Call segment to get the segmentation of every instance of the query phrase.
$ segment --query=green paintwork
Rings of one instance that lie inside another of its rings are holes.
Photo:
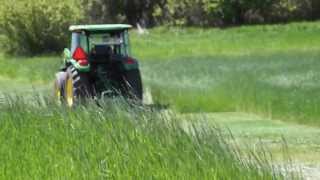
[[[78,71],[83,72],[90,72],[90,65],[85,66],[81,66],[76,60],[72,59],[69,60],[69,61]]]
[[[138,64],[128,65],[126,64],[123,66],[126,71],[132,70],[139,69],[139,68]]]
[[[132,26],[131,25],[123,24],[103,24],[99,25],[77,25],[71,26],[70,25],[69,30],[73,32],[76,31],[102,31],[119,30],[124,30],[132,28]]]
[[[127,71],[136,69],[140,69],[139,68],[138,60],[137,62],[136,59],[134,64],[126,64],[125,61],[122,61],[122,64],[121,62],[123,70]]]
[[[67,48],[65,48],[63,54],[63,61],[66,62],[68,62],[66,61],[72,58],[71,51]]]

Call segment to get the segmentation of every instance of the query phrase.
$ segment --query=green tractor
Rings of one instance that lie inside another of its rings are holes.
[[[72,32],[71,44],[71,48],[64,51],[63,65],[60,70],[56,75],[56,79],[54,84],[55,94],[56,98],[70,107],[74,106],[84,101],[89,98],[97,98],[122,96],[135,102],[142,103],[143,91],[141,78],[138,61],[131,57],[129,38],[129,32],[131,25],[117,24],[111,25],[82,25],[72,26],[68,29]]]

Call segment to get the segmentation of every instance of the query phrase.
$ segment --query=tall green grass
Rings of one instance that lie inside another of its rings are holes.
[[[159,103],[168,104],[172,107],[182,112],[207,112],[242,111],[257,113],[276,118],[308,124],[319,124],[320,114],[319,105],[320,84],[318,70],[320,66],[319,62],[320,56],[320,22],[313,23],[297,23],[285,25],[253,26],[234,28],[224,30],[218,29],[168,29],[160,28],[150,32],[149,36],[135,37],[137,55],[142,58],[143,76],[145,84],[150,87],[155,101]]]
[[[241,111],[252,112],[262,114],[272,118],[280,118],[284,120],[291,120],[298,122],[312,124],[319,124],[320,112],[319,108],[320,100],[320,75],[318,69],[320,66],[319,62],[320,53],[316,52],[302,53],[290,53],[280,53],[262,56],[258,55],[231,57],[222,56],[206,58],[203,57],[186,59],[178,59],[164,63],[162,62],[144,62],[144,79],[147,85],[151,87],[152,94],[155,102],[172,105],[170,106],[182,112],[218,112]]]
[[[46,83],[51,81],[55,78],[55,74],[59,69],[62,64],[62,58],[56,55],[47,56],[29,57],[13,57],[6,55],[0,53],[0,77],[7,78],[16,81],[24,81],[36,83]]]
[[[188,125],[173,115],[164,115],[158,112],[151,112],[127,106],[123,103],[116,101],[102,103],[102,108],[92,104],[72,109],[57,106],[48,99],[36,97],[32,101],[17,97],[7,97],[5,103],[0,105],[0,139],[1,143],[0,150],[0,179],[7,179],[235,179],[282,179],[289,176],[296,177],[291,173],[286,174],[271,164],[266,155],[254,153],[246,155],[226,140],[217,128],[208,126]]]
[[[151,30],[149,34],[145,35],[132,34],[133,51],[135,56],[144,61],[174,60],[187,58],[188,59],[192,58],[196,59],[200,57],[215,57],[224,56],[237,58],[238,57],[258,54],[264,56],[276,53],[281,53],[302,52],[306,53],[320,50],[319,46],[320,42],[319,31],[320,33],[320,22],[315,22],[311,23],[293,23],[285,25],[272,25],[246,26],[224,29],[210,28],[212,29],[162,27]]]
[[[150,30],[149,34],[139,35],[134,31],[131,32],[132,38],[132,46],[134,54],[139,59],[142,68],[144,85],[150,89],[156,103],[166,104],[182,112],[201,112],[244,111],[258,113],[275,118],[310,124],[319,124],[320,112],[318,106],[319,102],[319,75],[318,71],[320,55],[320,21],[311,23],[296,23],[284,25],[249,26],[226,29],[171,28],[163,27]],[[4,56],[0,58],[0,75],[12,79],[22,79],[22,81],[47,83],[52,81],[61,61],[59,57],[14,58]]]

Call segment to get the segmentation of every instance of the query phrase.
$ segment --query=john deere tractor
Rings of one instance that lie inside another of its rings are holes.
[[[60,70],[56,75],[56,79],[54,84],[55,90],[55,96],[62,102],[71,107],[85,101],[89,98],[97,98],[121,96],[136,102],[142,102],[142,84],[138,61],[131,57],[130,49],[129,36],[128,32],[131,26],[122,24],[114,24],[112,25],[82,25],[72,26],[68,29],[71,31],[71,49],[65,48],[63,55],[63,65]]]

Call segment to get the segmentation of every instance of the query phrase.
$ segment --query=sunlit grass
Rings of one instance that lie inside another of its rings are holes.
[[[144,62],[144,79],[146,84],[150,86],[155,102],[167,104],[176,109],[182,112],[230,112],[234,111],[259,113],[272,118],[278,118],[286,120],[292,120],[297,122],[313,124],[319,124],[320,112],[318,106],[320,102],[320,75],[317,69],[320,65],[318,59],[320,54],[316,52],[304,53],[280,53],[267,56],[254,55],[234,57],[220,56],[208,58],[202,58],[178,59],[164,63],[160,62]]]
[[[264,55],[268,55],[274,53],[279,53],[304,52],[306,53],[320,50],[320,38],[318,35],[320,31],[320,22],[313,23],[294,23],[286,25],[245,26],[227,29],[210,29],[188,28],[169,28],[165,27],[157,28],[151,31],[146,35],[138,35],[132,32],[133,52],[140,60],[174,60],[177,58],[192,58],[216,56],[221,56],[236,57],[255,54]]]
[[[318,124],[320,115],[318,106],[319,102],[319,81],[320,37],[320,22],[312,23],[296,23],[284,25],[249,26],[226,29],[171,28],[163,27],[150,30],[149,34],[139,35],[134,31],[131,32],[132,38],[132,46],[134,54],[139,59],[143,74],[144,86],[149,88],[156,103],[165,104],[182,112],[209,112],[244,111],[258,113],[271,117],[280,118],[284,120],[292,120],[303,123]],[[46,84],[51,83],[55,73],[61,63],[61,58],[57,56],[48,57],[16,58],[1,56],[0,61],[1,68],[0,75],[15,81],[20,78],[21,82]]]
[[[13,57],[5,55],[0,53],[0,76],[14,80],[22,80],[30,82],[46,82],[51,81],[54,77],[55,72],[57,72],[62,64],[62,60],[61,57],[52,55],[52,56],[27,57]]]
[[[145,179],[154,178],[159,179],[232,179],[236,177],[240,179],[284,179],[283,171],[272,165],[268,158],[258,151],[251,153],[242,152],[234,146],[228,143],[221,134],[219,129],[212,126],[183,125],[180,119],[173,115],[163,115],[159,112],[153,112],[126,107],[125,103],[107,102],[101,109],[93,103],[85,106],[72,109],[57,106],[45,98],[36,98],[31,101],[17,97],[7,97],[5,104],[0,105],[0,140],[2,144],[0,148],[0,177],[4,179],[62,179],[97,179],[101,178],[124,179],[132,178]]]
[[[60,56],[24,57],[13,57],[0,55],[0,91],[9,94],[14,93],[23,98],[14,98],[3,103],[3,99],[0,95],[0,139],[2,143],[0,150],[0,179],[16,178],[43,179],[54,178],[79,179],[114,178],[126,179],[130,178],[191,179],[262,179],[283,178],[277,172],[263,154],[248,154],[231,145],[220,133],[219,128],[205,124],[205,128],[189,124],[190,129],[186,130],[186,118],[181,126],[181,117],[163,115],[162,113],[126,107],[125,105],[106,104],[102,110],[94,104],[74,109],[60,107],[45,99],[24,98],[31,94],[30,86],[34,86],[38,91],[40,87],[46,86],[40,94],[50,94],[52,80],[61,63]],[[291,120],[296,122],[319,125],[320,112],[319,108],[320,96],[319,62],[320,52],[320,24],[317,22],[282,25],[241,27],[228,29],[164,28],[151,29],[148,35],[138,35],[132,30],[132,43],[134,55],[139,58],[143,76],[144,86],[150,89],[155,103],[167,105],[172,109],[182,112],[224,112],[235,111],[261,114],[273,119]],[[249,157],[254,160],[249,162],[243,157]]]

